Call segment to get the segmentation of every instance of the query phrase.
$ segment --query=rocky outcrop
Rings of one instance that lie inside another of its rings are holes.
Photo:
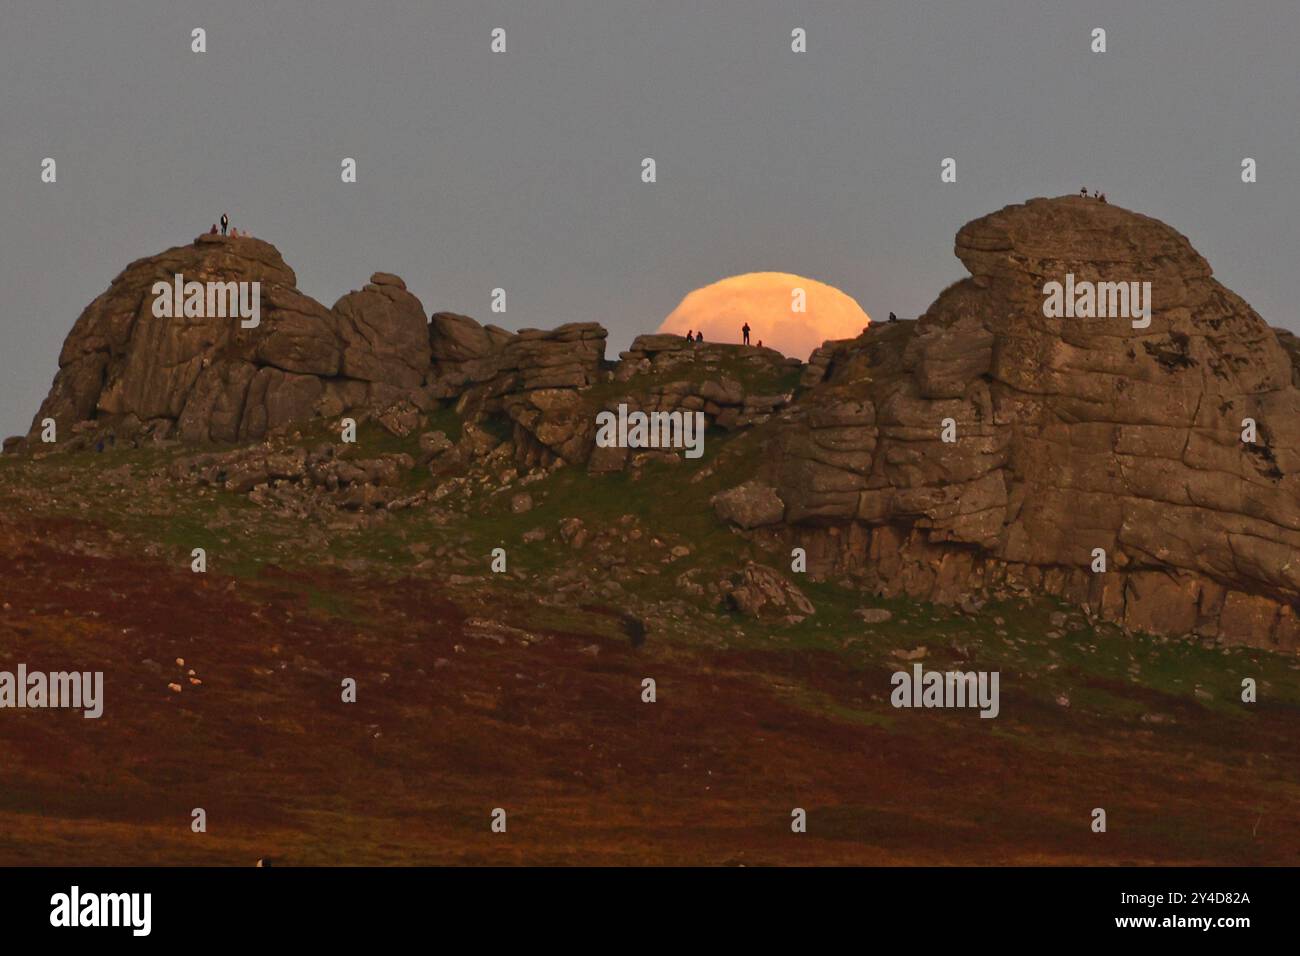
[[[667,334],[639,335],[628,351],[622,352],[614,373],[615,380],[636,386],[641,378],[652,380],[643,388],[629,390],[629,406],[646,411],[704,411],[709,423],[728,429],[760,424],[793,399],[793,390],[762,393],[746,387],[744,381],[757,378],[773,380],[790,371],[802,368],[800,360],[787,358],[774,350],[760,347],[688,342],[682,336]]]
[[[980,588],[1048,590],[1137,630],[1202,634],[1226,642],[1295,649],[1300,632],[1295,613],[1300,587],[1300,393],[1293,385],[1293,363],[1276,335],[1244,301],[1218,283],[1186,238],[1156,220],[1094,200],[1063,198],[1014,205],[966,225],[957,235],[956,252],[971,276],[946,289],[919,320],[873,326],[855,341],[829,344],[817,360],[821,382],[780,417],[769,470],[793,537],[808,545],[810,569],[858,571],[882,591],[946,601]],[[1047,318],[1044,284],[1065,281],[1068,273],[1078,282],[1150,282],[1151,322],[1140,328],[1129,318]],[[1249,420],[1258,424],[1255,442],[1242,440]]]
[[[456,408],[461,415],[475,421],[500,413],[512,423],[518,460],[524,465],[553,465],[586,460],[594,443],[594,414],[579,392],[603,380],[606,330],[597,323],[570,323],[551,330],[524,329],[504,340],[488,330],[490,349],[479,357],[441,367],[433,385],[435,394],[457,395]],[[474,330],[463,320],[454,323],[455,332],[467,338]]]
[[[842,353],[845,347],[855,340],[847,339],[829,340],[814,350],[811,354],[808,362],[801,375],[800,384],[801,388],[810,388],[822,382],[836,356]]]
[[[706,426],[715,426],[729,431],[761,425],[793,400],[794,388],[754,390],[753,383],[779,383],[796,376],[803,364],[770,349],[745,346],[690,342],[678,335],[654,334],[639,336],[614,367],[611,378],[624,387],[606,389],[600,403],[590,408],[591,415],[601,411],[617,412],[619,406],[626,406],[628,412],[703,414]],[[585,459],[592,473],[616,472],[646,460],[677,457],[677,451],[637,451],[620,448],[591,448]]]
[[[495,326],[482,326],[470,317],[436,312],[429,325],[430,349],[434,363],[428,380],[436,397],[457,399],[465,409],[475,410],[505,395],[545,388],[583,388],[601,379],[606,331],[598,323],[569,323],[552,330],[524,329],[512,334]]]
[[[447,312],[439,312],[431,316],[429,328],[430,351],[435,365],[442,371],[454,365],[483,358],[510,338],[513,334],[496,326],[483,326],[471,317]]]
[[[53,418],[61,434],[69,434],[75,424],[92,420],[109,427],[142,423],[155,435],[172,435],[193,442],[255,441],[281,425],[366,404],[388,403],[402,397],[425,402],[420,391],[431,356],[422,306],[397,277],[377,272],[369,285],[340,299],[331,310],[297,290],[295,275],[272,245],[253,238],[203,235],[190,244],[132,263],[84,310],[64,343],[54,384],[33,421],[33,434],[45,418]],[[246,328],[238,315],[156,316],[154,283],[171,283],[177,274],[186,282],[258,283],[258,324]]]
[[[800,368],[803,364],[797,359],[791,359],[772,349],[755,346],[741,346],[707,342],[692,342],[679,335],[658,333],[638,336],[627,351],[620,353],[620,361],[616,376],[619,381],[626,381],[638,375],[655,375],[661,377],[671,374],[676,370],[699,368],[726,363],[756,370],[783,368]]]
[[[489,380],[496,374],[496,368],[487,360],[513,338],[514,334],[494,325],[483,326],[471,317],[440,311],[431,316],[428,330],[432,367],[429,378],[439,398],[453,398],[458,396],[466,385]]]
[[[641,335],[616,363],[605,362],[606,331],[594,322],[512,332],[451,313],[426,314],[400,278],[381,272],[328,308],[297,290],[295,275],[272,246],[255,239],[211,236],[131,264],[81,315],[64,345],[55,382],[32,427],[55,418],[61,451],[172,437],[191,442],[256,442],[293,423],[351,412],[420,447],[418,456],[366,465],[321,451],[196,460],[182,477],[250,493],[260,502],[291,511],[324,494],[333,507],[378,515],[416,500],[393,475],[417,468],[438,483],[427,500],[442,503],[480,479],[578,464],[593,473],[624,471],[680,452],[595,448],[596,414],[608,410],[701,414],[712,429],[757,431],[734,446],[761,461],[716,472],[751,479],[711,497],[718,517],[757,539],[805,547],[812,576],[851,575],[875,593],[978,606],[977,594],[1051,593],[1135,630],[1203,635],[1207,640],[1295,650],[1300,642],[1300,338],[1268,326],[1243,300],[1217,282],[1187,239],[1161,222],[1095,200],[1071,197],[1016,204],[970,223],[957,236],[956,253],[970,275],[944,290],[920,319],[872,325],[856,338],[826,342],[805,366],[768,349],[687,341],[676,335]],[[261,322],[246,329],[237,318],[156,317],[151,289],[178,274],[191,281],[259,282]],[[1149,282],[1150,322],[1129,316],[1057,318],[1044,311],[1045,285],[1097,283],[1112,304]],[[755,564],[717,586],[687,582],[747,613],[808,614],[774,574]],[[436,403],[454,404],[464,428],[459,440],[424,430]],[[715,474],[712,460],[689,480]]]
[[[54,385],[34,420],[29,440],[46,418],[54,418],[60,438],[51,451],[95,447],[103,441],[175,438],[190,443],[255,441],[313,417],[335,418],[354,410],[367,413],[396,436],[409,434],[416,416],[441,401],[453,402],[463,419],[480,424],[495,416],[510,424],[517,461],[525,467],[591,463],[594,471],[622,469],[629,456],[601,456],[594,447],[595,414],[624,402],[633,410],[704,412],[710,424],[733,430],[763,423],[792,399],[792,389],[760,391],[743,384],[756,376],[774,382],[802,366],[769,349],[694,343],[672,335],[641,336],[616,365],[604,361],[606,331],[596,323],[570,323],[551,330],[525,329],[516,333],[444,311],[426,320],[423,306],[396,275],[376,272],[362,289],[345,294],[329,309],[296,289],[296,277],[273,246],[254,238],[204,235],[189,244],[132,263],[83,313],[66,340]],[[154,316],[153,285],[180,274],[185,282],[257,284],[260,308],[259,321],[242,324],[238,315]],[[605,405],[587,391],[614,378],[630,387]],[[5,450],[20,448],[24,440],[11,440]]]

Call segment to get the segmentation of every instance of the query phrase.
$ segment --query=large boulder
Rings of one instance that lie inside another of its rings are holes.
[[[471,317],[447,312],[432,314],[429,325],[429,344],[432,357],[436,364],[465,362],[485,357],[498,345],[488,330]]]
[[[339,320],[339,331],[344,343],[341,371],[345,377],[413,389],[423,384],[430,365],[430,343],[424,309],[418,298],[408,292],[400,278],[377,272],[362,290],[348,293],[335,303],[333,310]]]
[[[752,480],[712,496],[711,503],[720,518],[746,529],[778,524],[783,520],[785,508],[784,504],[773,488],[767,484]]]
[[[1158,221],[1097,200],[1068,197],[1013,205],[964,226],[957,235],[956,253],[971,275],[943,291],[918,321],[873,326],[858,338],[819,349],[810,392],[779,416],[768,473],[816,573],[855,568],[876,579],[879,590],[954,601],[969,588],[1028,586],[1053,592],[1134,629],[1202,634],[1232,643],[1294,648],[1293,606],[1300,602],[1300,564],[1290,559],[1300,545],[1300,404],[1291,339],[1272,330],[1242,299],[1221,285],[1185,237]],[[1132,317],[1054,318],[1044,314],[1046,285],[1074,283],[1150,283],[1150,325]],[[1247,418],[1258,425],[1255,442],[1242,441]],[[1106,572],[1093,571],[1104,551]]]

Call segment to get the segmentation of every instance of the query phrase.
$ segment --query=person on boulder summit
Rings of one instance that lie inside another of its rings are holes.
[[[702,343],[704,340],[702,331],[697,331],[695,341],[698,343]]]
[[[687,330],[686,337],[687,341],[694,342],[693,334],[693,330]]]
[[[226,235],[229,224],[229,218],[227,214],[223,212],[220,222],[221,224],[221,231],[222,235]]]
[[[750,327],[746,321],[742,328],[743,344],[748,346],[750,343]]]
[[[209,234],[214,235],[218,234],[218,226],[214,223],[211,227]]]
[[[891,311],[889,314],[888,319],[889,322],[894,322],[899,321],[895,313]]]

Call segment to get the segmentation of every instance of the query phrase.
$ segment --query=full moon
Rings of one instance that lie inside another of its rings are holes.
[[[685,335],[686,331],[703,332],[705,342],[736,343],[742,341],[742,326],[750,325],[750,345],[762,344],[788,355],[804,359],[827,339],[856,338],[871,319],[854,299],[838,289],[816,280],[782,272],[756,272],[726,278],[689,293],[665,319],[657,331]]]

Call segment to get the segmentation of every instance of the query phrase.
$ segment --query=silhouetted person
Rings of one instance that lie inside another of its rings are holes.
[[[224,211],[220,221],[222,235],[226,235],[229,224],[229,217]]]
[[[888,319],[889,322],[894,322],[899,321],[895,313],[891,311],[889,314]]]
[[[742,328],[743,344],[748,345],[750,344],[750,327],[746,321]]]
[[[701,330],[696,333],[696,338],[695,340],[698,344],[703,342],[703,334]]]
[[[763,346],[762,340],[758,340],[757,347],[762,348]]]
[[[214,235],[218,234],[218,226],[214,223],[211,227],[209,234]]]
[[[686,337],[687,341],[693,342],[694,340],[693,334],[693,330],[687,330]]]
[[[1088,192],[1086,187],[1082,187],[1080,190],[1080,194],[1081,198],[1087,198]]]

